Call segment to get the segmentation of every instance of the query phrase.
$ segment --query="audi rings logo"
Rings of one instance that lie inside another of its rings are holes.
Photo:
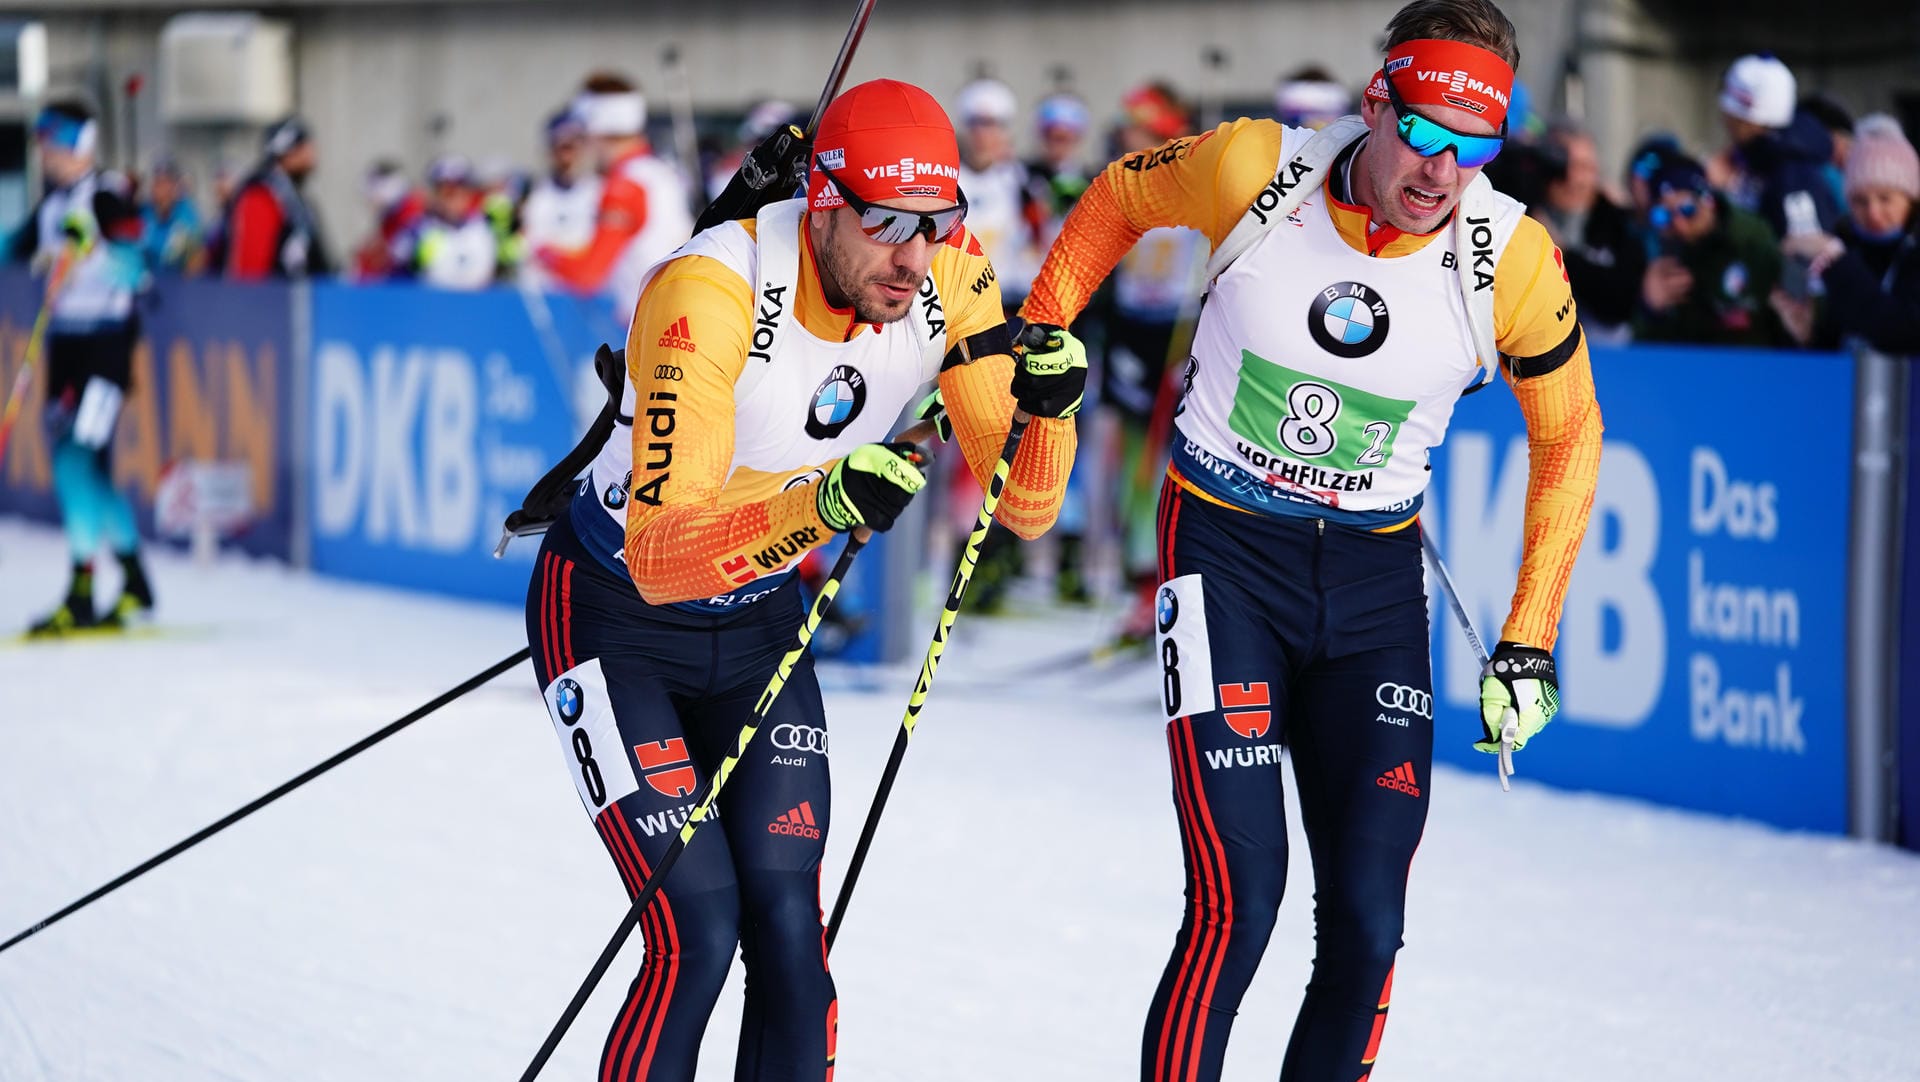
[[[665,364],[655,365],[653,375],[656,380],[675,381],[684,381],[684,375],[682,367]]]
[[[1396,683],[1380,683],[1376,690],[1376,700],[1382,707],[1411,713],[1432,721],[1433,700],[1430,692]]]
[[[828,734],[824,729],[787,723],[775,727],[770,736],[774,747],[783,750],[828,754]]]

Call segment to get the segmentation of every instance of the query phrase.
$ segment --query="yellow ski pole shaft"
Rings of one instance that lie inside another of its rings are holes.
[[[989,482],[978,518],[964,548],[886,766],[836,901],[826,932],[826,944],[830,951],[876,832],[877,826],[922,710],[975,567],[1030,418],[1024,412],[1016,411],[1002,452]]]

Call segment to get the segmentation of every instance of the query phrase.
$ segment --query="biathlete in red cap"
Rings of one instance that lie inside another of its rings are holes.
[[[1315,131],[1244,119],[1119,160],[1095,180],[1064,224],[1022,312],[1034,324],[1066,326],[1143,231],[1182,224],[1207,234],[1210,293],[1197,328],[1160,504],[1156,618],[1176,807],[1186,866],[1186,913],[1145,1024],[1141,1076],[1151,1082],[1218,1080],[1230,1027],[1273,928],[1289,861],[1280,750],[1289,748],[1314,874],[1315,961],[1280,1074],[1282,1082],[1351,1082],[1368,1077],[1379,1052],[1403,927],[1408,868],[1427,816],[1434,715],[1418,517],[1430,450],[1441,442],[1457,398],[1504,373],[1527,420],[1530,455],[1518,583],[1503,634],[1481,683],[1482,750],[1498,751],[1502,713],[1517,709],[1520,747],[1558,710],[1552,650],[1570,569],[1587,527],[1602,442],[1589,359],[1559,256],[1542,227],[1479,175],[1502,146],[1517,54],[1513,25],[1489,0],[1416,0],[1394,16],[1362,113]]]
[[[922,383],[938,379],[961,452],[983,484],[996,465],[1017,404],[1033,417],[999,505],[999,520],[1025,538],[1044,533],[1057,515],[1076,444],[1071,420],[1086,382],[1084,352],[1067,336],[1030,371],[1014,361],[995,276],[981,247],[966,232],[954,128],[924,89],[884,79],[846,90],[820,118],[807,194],[700,233],[647,275],[629,333],[621,425],[599,451],[589,481],[546,535],[527,598],[528,639],[564,761],[630,895],[638,890],[702,794],[804,617],[794,567],[810,551],[859,526],[886,531],[925,481],[889,430]],[[736,1079],[766,1082],[831,1078],[837,1013],[819,906],[820,863],[831,818],[826,720],[810,659],[801,659],[720,798],[717,827],[700,831],[642,916],[647,957],[605,1043],[600,1080],[692,1080],[702,1034],[738,944],[748,971]]]

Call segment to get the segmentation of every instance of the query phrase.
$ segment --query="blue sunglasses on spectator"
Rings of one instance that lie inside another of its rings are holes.
[[[1413,111],[1401,97],[1390,78],[1383,77],[1392,108],[1397,118],[1397,134],[1407,146],[1423,157],[1433,157],[1452,149],[1460,168],[1478,168],[1491,162],[1503,148],[1508,128],[1504,119],[1498,132],[1492,135],[1461,133]]]

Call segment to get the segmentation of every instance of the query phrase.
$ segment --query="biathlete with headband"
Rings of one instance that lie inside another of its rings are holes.
[[[805,612],[794,568],[809,551],[856,527],[887,530],[925,481],[902,445],[888,442],[891,427],[925,382],[938,381],[961,453],[983,486],[996,467],[1016,406],[1033,416],[1004,490],[997,518],[1022,537],[1038,537],[1056,518],[1076,445],[1072,422],[1087,376],[1084,352],[1066,335],[1017,364],[988,255],[966,231],[955,132],[936,100],[917,86],[884,79],[851,88],[830,103],[819,123],[807,194],[700,233],[647,274],[628,337],[621,418],[568,511],[547,531],[527,598],[528,640],[565,765],[631,897],[667,850],[793,639]],[[799,661],[720,798],[716,824],[699,832],[641,917],[647,955],[604,1045],[599,1082],[690,1082],[709,1015],[739,946],[747,969],[746,998],[734,1077],[742,1082],[818,1082],[832,1077],[838,1012],[819,906],[819,869],[831,817],[826,720],[810,658]]]
[[[1246,118],[1115,162],[1093,183],[1065,222],[1022,312],[1037,325],[1068,326],[1117,261],[1148,228],[1182,225],[1206,232],[1215,252],[1160,503],[1157,621],[1176,809],[1186,864],[1186,913],[1145,1024],[1141,1076],[1149,1082],[1218,1080],[1231,1025],[1273,928],[1289,861],[1280,749],[1289,748],[1314,874],[1315,959],[1279,1077],[1285,1082],[1351,1082],[1368,1077],[1379,1051],[1403,929],[1408,869],[1428,812],[1434,713],[1418,518],[1430,449],[1440,443],[1461,392],[1503,373],[1526,416],[1530,453],[1519,575],[1511,610],[1481,686],[1482,750],[1497,751],[1502,712],[1517,709],[1520,747],[1551,719],[1559,706],[1551,651],[1571,567],[1586,530],[1600,457],[1601,427],[1587,350],[1560,258],[1543,228],[1479,176],[1502,146],[1517,54],[1513,25],[1490,0],[1416,0],[1394,16],[1361,114],[1320,133]]]

